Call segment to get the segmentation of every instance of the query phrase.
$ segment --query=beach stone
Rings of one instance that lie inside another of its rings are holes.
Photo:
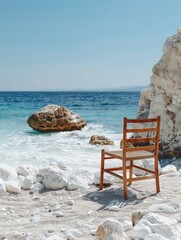
[[[64,188],[67,184],[68,180],[68,176],[67,172],[62,170],[58,167],[55,165],[51,165],[40,169],[39,171],[39,175],[43,177],[43,178],[42,182],[46,189],[52,189],[57,190],[55,189],[60,189]]]
[[[18,176],[16,170],[12,167],[8,165],[1,163],[0,164],[0,179],[1,177],[4,181],[11,180],[17,180]]]
[[[21,188],[19,182],[14,180],[7,180],[9,181],[5,181],[6,191],[10,193],[20,193],[21,192]]]
[[[156,65],[152,68],[153,75],[152,73],[150,84],[148,88],[143,90],[140,95],[139,106],[139,110],[137,116],[139,118],[150,118],[154,117],[161,116],[161,125],[160,148],[160,154],[162,158],[181,157],[181,107],[181,77],[180,73],[181,63],[181,34],[178,30],[178,33],[168,38],[165,43],[163,47],[163,54],[161,58]]]
[[[36,177],[35,179],[35,176],[27,175],[28,176],[24,177],[24,180],[20,183],[22,184],[20,184],[22,189],[29,190],[30,190],[35,181]]]
[[[114,143],[114,141],[113,141],[108,138],[107,138],[104,136],[93,135],[90,140],[89,143],[93,145],[99,144],[100,145],[113,145]]]
[[[27,122],[31,128],[38,131],[45,132],[66,131],[80,130],[86,125],[86,121],[77,114],[61,106],[55,105],[47,105],[39,111],[33,114],[28,118]]]
[[[161,214],[153,213],[148,213],[138,222],[134,228],[134,233],[133,235],[135,239],[144,239],[151,234],[159,234],[167,239],[178,240],[180,236],[179,230],[177,226],[176,227],[177,222],[175,219],[171,219],[160,215]]]
[[[121,223],[113,219],[108,219],[103,222],[103,223],[99,225],[96,231],[96,234],[95,234],[98,240],[107,240],[111,239],[118,240],[124,240],[126,239],[126,235],[125,234],[122,226]]]
[[[18,175],[21,175],[25,177],[28,175],[35,176],[38,174],[39,170],[39,168],[35,166],[31,165],[22,165],[18,167],[17,170]]]

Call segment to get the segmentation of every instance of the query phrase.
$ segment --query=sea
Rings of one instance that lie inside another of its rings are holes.
[[[110,92],[80,91],[65,91],[61,92],[0,92],[0,162],[9,165],[17,167],[25,164],[38,166],[38,167],[60,162],[73,168],[100,168],[100,154],[102,148],[111,150],[119,148],[122,136],[123,120],[124,117],[135,118],[138,111],[140,92]],[[31,114],[39,110],[49,104],[53,104],[65,107],[78,114],[88,123],[81,131],[63,132],[41,133],[30,128],[26,121]],[[109,146],[91,145],[89,142],[92,135],[103,135],[114,141],[114,146]]]

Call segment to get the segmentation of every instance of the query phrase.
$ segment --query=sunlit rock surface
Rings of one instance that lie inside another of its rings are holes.
[[[139,107],[138,118],[148,118],[155,117],[159,115],[161,116],[161,141],[160,148],[162,156],[167,157],[175,156],[180,158],[181,154],[181,32],[178,28],[178,33],[175,35],[168,38],[165,43],[163,47],[163,54],[161,58],[157,64],[153,67],[150,85],[149,87],[141,92]]]

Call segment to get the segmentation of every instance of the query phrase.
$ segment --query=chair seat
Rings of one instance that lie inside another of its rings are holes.
[[[135,160],[153,158],[154,156],[154,154],[148,151],[141,150],[143,151],[138,151],[134,152],[136,151],[128,152],[126,154],[126,160]],[[121,150],[118,150],[114,151],[104,151],[105,155],[120,159],[124,158],[123,157],[123,151]]]

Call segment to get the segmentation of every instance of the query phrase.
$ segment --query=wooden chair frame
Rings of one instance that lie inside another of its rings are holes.
[[[160,192],[158,162],[159,139],[160,135],[160,115],[156,118],[144,119],[130,119],[124,118],[123,131],[122,150],[108,151],[102,150],[101,155],[101,160],[100,183],[100,190],[104,189],[103,188],[104,182],[104,174],[105,172],[119,178],[123,180],[124,199],[128,199],[127,183],[128,184],[132,185],[132,181],[137,181],[147,179],[155,178],[156,184],[156,193]],[[149,169],[138,166],[134,164],[134,160],[140,160],[149,159],[154,158],[154,171]],[[106,168],[105,165],[105,161],[111,160],[116,159],[122,160],[122,167]],[[132,175],[133,173],[133,167],[145,171],[150,174],[144,176],[133,177]],[[131,138],[127,137],[128,133],[132,133],[138,135],[138,137]],[[135,124],[138,124],[146,126],[143,128],[136,128],[132,126]],[[115,172],[117,171],[122,171],[122,176]],[[129,178],[126,176],[127,170],[129,170]],[[141,137],[137,134],[146,135],[146,137]],[[128,161],[131,163],[127,166]],[[130,148],[130,144],[132,145]]]

